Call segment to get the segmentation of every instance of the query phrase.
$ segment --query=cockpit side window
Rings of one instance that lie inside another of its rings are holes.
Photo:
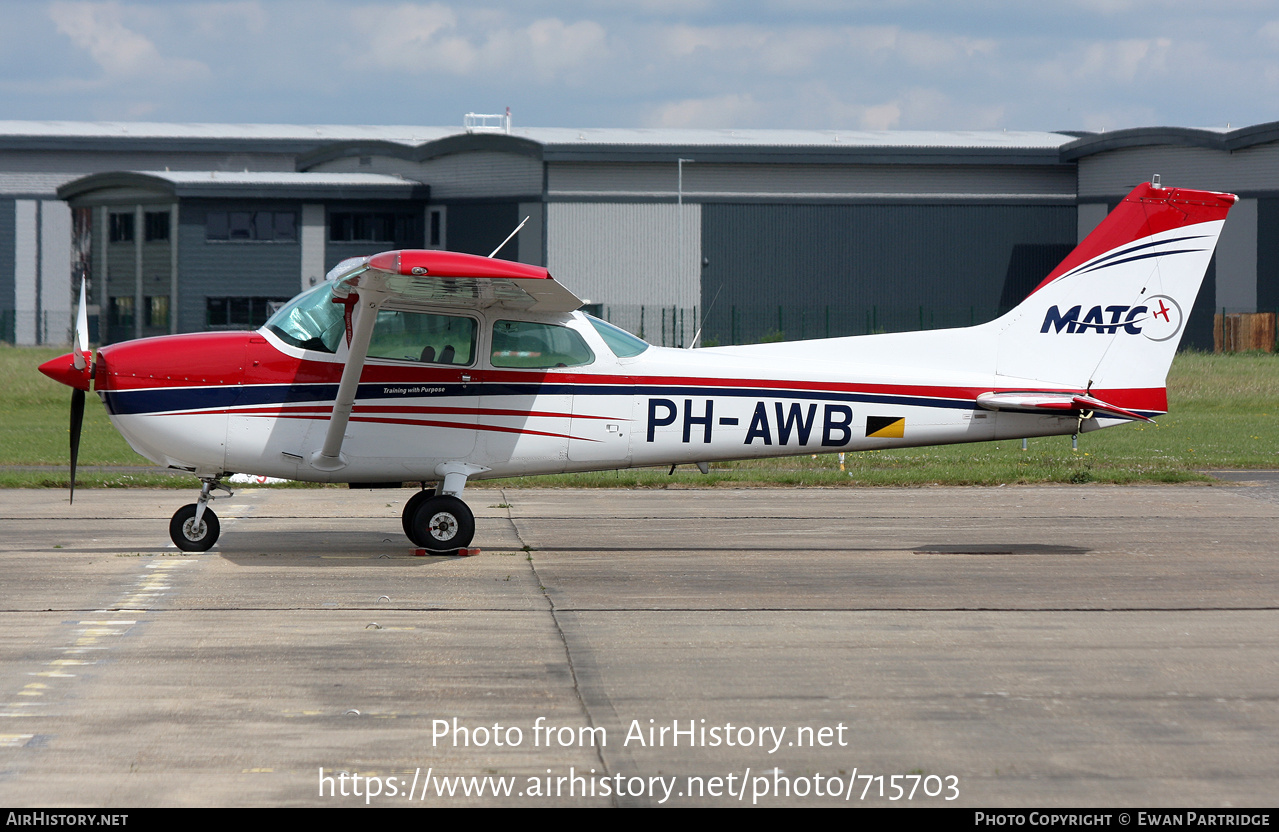
[[[270,317],[264,327],[286,343],[303,349],[329,353],[335,353],[345,333],[344,306],[332,302],[331,285],[321,284],[295,298]]]
[[[542,369],[581,366],[593,363],[596,357],[581,335],[568,327],[521,321],[500,320],[494,323],[493,331],[491,361],[493,367]]]
[[[474,362],[477,327],[475,319],[463,316],[391,310],[382,310],[378,314],[368,353],[369,357],[408,360],[427,363],[469,366]]]

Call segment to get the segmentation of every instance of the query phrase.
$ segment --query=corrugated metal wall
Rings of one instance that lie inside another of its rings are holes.
[[[710,308],[704,337],[723,343],[750,343],[778,330],[788,339],[964,325],[994,318],[1002,301],[1023,297],[1074,246],[1077,227],[1075,208],[1069,205],[924,205],[879,203],[859,205],[795,205],[709,204],[702,208],[702,306]]]
[[[1267,144],[1229,152],[1197,147],[1153,146],[1104,152],[1078,159],[1078,186],[1080,199],[1101,196],[1123,196],[1138,184],[1150,181],[1154,174],[1160,174],[1163,186],[1247,193],[1262,190],[1279,190],[1279,145]]]
[[[683,165],[683,190],[686,196],[760,195],[791,197],[874,195],[1004,195],[1008,194],[1073,197],[1075,184],[1074,171],[1068,166],[886,165],[715,164],[694,162]],[[673,161],[666,163],[554,163],[548,166],[547,185],[549,196],[654,195],[671,196],[677,193],[677,164]]]
[[[1258,242],[1256,271],[1257,275],[1257,311],[1279,311],[1279,198],[1264,198],[1257,200],[1257,230],[1256,234]]]
[[[1225,310],[1226,314],[1253,313],[1257,311],[1258,205],[1256,199],[1242,199],[1231,209],[1221,234],[1216,252],[1217,276],[1215,291],[1215,311],[1219,313]]]
[[[301,267],[301,242],[247,242],[209,241],[206,237],[206,216],[209,210],[230,211],[295,211],[301,217],[301,202],[290,202],[187,200],[181,206],[179,233],[179,331],[200,331],[206,329],[206,297],[274,297],[288,299],[297,294]]]
[[[14,343],[15,275],[15,201],[11,199],[0,199],[0,341]]]
[[[1206,351],[1212,351],[1214,347],[1213,326],[1214,309],[1213,304],[1216,294],[1217,276],[1217,257],[1215,253],[1206,271],[1200,290],[1187,321],[1186,328],[1178,349],[1192,349]]]
[[[447,250],[486,256],[496,248],[516,227],[521,219],[518,202],[486,203],[447,203],[445,219],[447,224],[445,238]],[[522,234],[508,242],[497,256],[502,259],[518,261]]]
[[[324,162],[309,169],[313,171],[334,172],[375,173],[399,176],[428,184],[434,201],[458,198],[505,196],[532,196],[542,193],[542,163],[526,156],[486,151],[477,151],[443,156],[420,163],[393,157],[375,156],[364,157],[370,164],[361,164],[361,157],[344,157]]]
[[[549,203],[547,233],[548,268],[553,276],[581,297],[598,306],[598,312],[606,319],[660,345],[681,346],[691,345],[698,323],[702,206],[695,203],[676,204],[668,203],[571,203]]]
[[[702,228],[702,205],[686,203],[683,207],[683,260],[680,264],[680,208],[677,204],[573,203],[548,204],[548,267],[553,275],[575,293],[593,302],[613,305],[648,304],[691,307],[699,303],[698,281]]]

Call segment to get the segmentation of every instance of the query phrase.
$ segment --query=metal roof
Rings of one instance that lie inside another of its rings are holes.
[[[1053,162],[1058,148],[1076,137],[1063,133],[1020,131],[889,131],[766,129],[594,128],[526,127],[507,132],[468,132],[457,126],[222,124],[122,122],[0,121],[0,150],[157,151],[260,151],[330,157],[336,149],[342,156],[363,149],[427,158],[482,148],[504,149],[554,161],[661,161],[697,150],[708,162],[712,153],[719,161],[772,161],[789,156],[803,162],[842,161],[918,161],[920,156],[943,162],[966,161],[972,157]]]
[[[1151,127],[1092,134],[1075,132],[987,131],[617,128],[524,127],[508,132],[467,132],[459,126],[229,124],[122,122],[0,121],[0,149],[106,151],[250,151],[295,154],[302,169],[337,156],[383,153],[417,160],[484,149],[519,153],[554,162],[667,161],[696,153],[702,162],[769,162],[893,164],[1068,164],[1081,157],[1108,150],[1149,145],[1193,145],[1228,151],[1279,140],[1279,121],[1236,129]]]
[[[353,173],[185,171],[127,171],[95,174],[77,179],[62,186],[57,191],[59,198],[69,200],[96,191],[121,188],[141,188],[167,193],[180,198],[195,197],[237,198],[249,197],[357,199],[410,199],[425,198],[429,192],[428,186],[416,181],[388,175]]]
[[[764,129],[605,128],[528,128],[513,129],[508,135],[526,138],[544,145],[586,143],[622,145],[820,146],[836,143],[881,147],[1007,147],[1038,148],[1057,147],[1074,137],[1063,133],[1020,131],[887,131]],[[0,144],[22,139],[175,140],[242,140],[326,142],[335,141],[391,141],[411,146],[451,136],[468,134],[460,126],[305,125],[118,122],[20,121],[0,120]]]
[[[1279,122],[1271,122],[1234,129],[1217,128],[1149,127],[1133,128],[1085,135],[1061,147],[1062,160],[1069,161],[1111,150],[1148,146],[1181,146],[1200,147],[1223,151],[1233,151],[1262,144],[1279,141]]]

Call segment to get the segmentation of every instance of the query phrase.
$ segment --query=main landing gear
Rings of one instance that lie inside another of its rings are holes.
[[[421,490],[406,502],[402,516],[402,522],[406,536],[417,546],[430,551],[444,553],[468,547],[473,538],[475,530],[474,515],[466,504],[456,496],[449,494],[441,494],[428,490]]]
[[[233,492],[216,477],[202,478],[203,486],[199,497],[196,503],[184,506],[175,513],[170,522],[170,536],[175,545],[183,551],[208,551],[216,542],[220,533],[220,525],[215,513],[206,506],[214,498],[211,492],[215,490],[225,491],[227,496],[233,496]]]

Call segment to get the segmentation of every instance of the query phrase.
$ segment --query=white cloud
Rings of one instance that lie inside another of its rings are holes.
[[[1273,48],[1279,47],[1279,20],[1272,20],[1267,22],[1258,29],[1258,36],[1268,47]]]
[[[769,0],[732,4],[719,0],[561,0],[533,4],[502,0],[214,0],[191,2],[57,0],[47,5],[9,2],[0,40],[0,103],[9,118],[145,117],[165,119],[379,123],[394,119],[448,124],[481,101],[513,105],[523,124],[584,125],[658,124],[756,127],[1022,129],[1089,127],[1126,115],[1171,124],[1253,123],[1274,118],[1272,102],[1279,94],[1279,22],[1271,4],[1256,0],[1209,7],[1190,0],[1068,0],[1063,6],[1015,8],[1005,0],[980,0],[962,9],[928,0]]]
[[[1089,82],[1129,85],[1140,79],[1147,80],[1168,74],[1168,57],[1172,50],[1172,40],[1165,38],[1083,42],[1070,45],[1055,55],[1037,63],[1033,68],[1037,81],[1055,87],[1069,87],[1077,91],[1081,84]]]
[[[727,94],[712,97],[671,102],[657,106],[645,121],[645,126],[663,127],[731,128],[754,124],[763,113],[765,109],[749,95]]]
[[[593,20],[568,23],[555,18],[538,19],[524,26],[501,26],[502,16],[483,9],[477,16],[460,17],[453,9],[438,3],[423,6],[403,5],[373,13],[368,6],[351,12],[351,23],[366,34],[368,44],[351,63],[354,68],[370,61],[377,66],[404,72],[445,72],[456,76],[477,75],[486,76],[503,72],[532,73],[544,81],[565,75],[566,71],[603,58],[607,53],[607,31]]]
[[[69,38],[75,46],[87,52],[109,78],[152,78],[168,83],[202,77],[208,74],[208,67],[199,61],[163,56],[151,40],[122,23],[122,9],[117,3],[55,2],[49,8],[49,15],[59,32]]]
[[[895,103],[888,103],[864,108],[861,115],[860,125],[863,129],[872,130],[887,130],[900,126],[902,112],[900,106]]]
[[[261,3],[254,0],[239,2],[200,3],[181,6],[179,10],[188,18],[193,29],[200,33],[201,39],[219,40],[225,38],[238,38],[246,35],[261,35],[268,29],[269,16]]]
[[[567,24],[557,19],[540,19],[525,27],[495,32],[485,45],[483,51],[486,62],[492,67],[515,71],[531,70],[544,80],[570,76],[569,70],[604,60],[608,55],[606,30],[596,22],[584,21]]]

